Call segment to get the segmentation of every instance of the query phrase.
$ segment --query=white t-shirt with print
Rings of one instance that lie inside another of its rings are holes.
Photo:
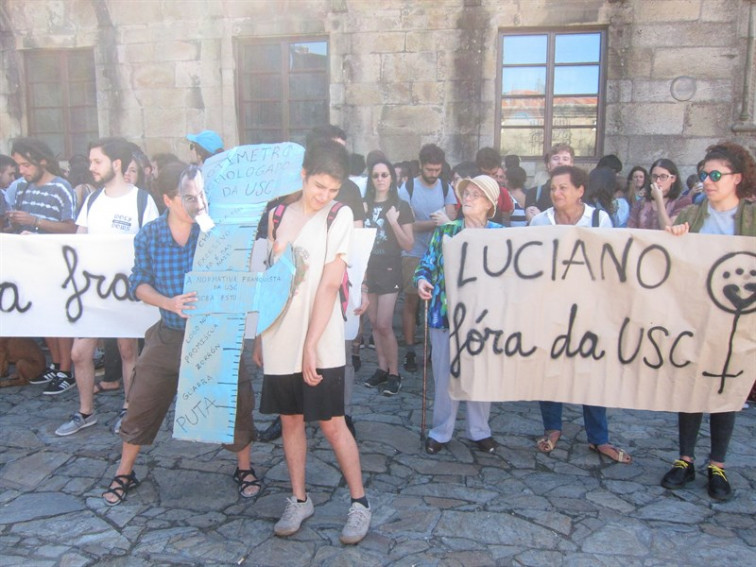
[[[109,196],[105,190],[101,191],[95,201],[89,207],[89,201],[94,193],[88,196],[77,217],[76,225],[87,228],[88,234],[135,234],[140,230],[138,210],[138,190],[135,186],[131,186],[131,190],[126,194],[114,198]],[[148,197],[142,221],[142,226],[153,220],[159,216],[158,210],[151,196]]]

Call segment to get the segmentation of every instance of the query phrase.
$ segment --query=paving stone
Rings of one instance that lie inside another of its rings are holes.
[[[518,511],[520,515],[538,524],[563,535],[569,535],[572,530],[572,518],[558,512],[531,510],[526,509]]]
[[[634,511],[636,509],[633,505],[612,493],[606,490],[601,489],[597,489],[586,492],[586,499],[594,503],[620,512],[627,513]]]
[[[661,520],[672,523],[697,524],[704,521],[707,517],[711,515],[711,511],[696,505],[670,498],[665,498],[640,508],[632,515],[637,518],[649,520]]]
[[[16,486],[28,489],[36,487],[39,483],[51,476],[53,472],[71,457],[65,454],[43,450],[20,459],[6,464],[0,471],[0,480]]]
[[[317,511],[296,535],[281,540],[272,534],[291,489],[280,441],[253,445],[253,463],[265,482],[264,492],[254,502],[239,498],[231,477],[234,457],[216,445],[172,440],[169,417],[153,445],[142,450],[135,468],[142,483],[121,506],[107,507],[100,496],[114,474],[121,453],[116,439],[103,427],[61,440],[51,432],[71,408],[24,389],[4,389],[0,403],[0,432],[0,523],[13,511],[14,516],[0,527],[0,565],[100,565],[111,567],[235,565],[329,565],[613,565],[653,567],[671,565],[756,564],[756,466],[756,411],[740,412],[727,470],[737,494],[729,503],[712,503],[705,491],[705,470],[688,489],[673,492],[659,487],[659,480],[676,456],[676,416],[670,413],[612,411],[612,441],[632,452],[635,462],[627,466],[602,461],[587,449],[580,407],[565,406],[565,436],[551,456],[538,453],[533,442],[542,429],[537,403],[492,404],[493,436],[503,444],[495,456],[482,454],[466,439],[460,422],[449,450],[427,457],[419,441],[420,379],[409,377],[400,396],[380,401],[368,388],[356,388],[355,404],[365,485],[374,511],[371,530],[359,547],[344,547],[337,541],[349,503],[349,494],[328,442],[316,428],[309,427],[308,489]],[[120,400],[102,399],[102,414],[114,419]],[[373,373],[375,353],[368,352],[358,381]],[[708,427],[705,422],[698,449],[703,455],[708,449]],[[41,513],[35,498],[45,503],[59,502],[57,510]],[[33,478],[22,478],[39,464],[44,472]]]
[[[556,543],[557,537],[553,531],[543,528],[521,519],[504,514],[482,513],[468,513],[452,511],[443,511],[434,533],[438,535],[452,537],[464,537],[481,544],[492,544],[523,545],[529,547],[551,547]]]
[[[494,498],[497,494],[491,490],[469,490],[464,485],[458,484],[450,484],[435,482],[421,485],[412,485],[407,487],[404,494],[438,497],[442,496],[455,498],[478,503],[484,503]]]
[[[6,525],[62,515],[84,509],[84,504],[81,499],[73,496],[59,493],[47,493],[42,492],[23,494],[11,502],[0,507],[0,525]]]
[[[582,551],[590,553],[612,555],[615,559],[621,556],[633,556],[640,557],[648,554],[651,536],[636,522],[625,522],[621,525],[608,525],[599,529],[587,537],[582,544]]]

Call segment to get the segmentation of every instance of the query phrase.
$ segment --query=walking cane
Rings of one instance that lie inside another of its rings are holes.
[[[422,399],[421,430],[420,436],[421,444],[425,441],[426,417],[427,370],[428,364],[428,308],[429,304],[428,300],[424,300],[424,343],[423,354]]]

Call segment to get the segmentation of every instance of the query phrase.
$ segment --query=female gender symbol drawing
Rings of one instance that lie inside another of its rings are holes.
[[[756,312],[756,254],[749,252],[734,252],[721,257],[710,269],[707,281],[707,289],[709,296],[717,307],[726,312],[734,315],[724,366],[721,373],[704,372],[703,375],[709,377],[719,377],[721,381],[718,393],[723,393],[726,379],[740,376],[743,371],[733,374],[727,374],[733,348],[733,340],[739,318],[743,315]]]

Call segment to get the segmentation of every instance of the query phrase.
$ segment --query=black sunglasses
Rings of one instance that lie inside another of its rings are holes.
[[[739,172],[726,172],[724,173],[717,170],[714,170],[710,172],[703,171],[699,172],[698,177],[701,182],[704,182],[708,176],[713,182],[718,182],[723,176],[737,173]]]

